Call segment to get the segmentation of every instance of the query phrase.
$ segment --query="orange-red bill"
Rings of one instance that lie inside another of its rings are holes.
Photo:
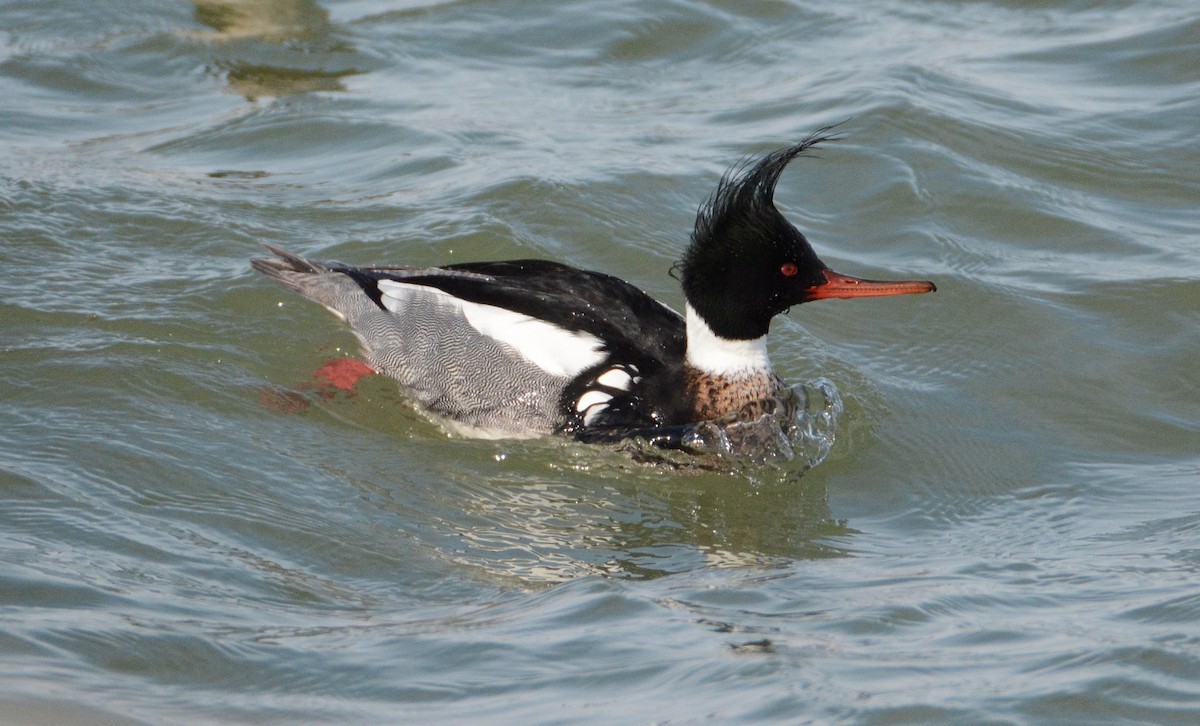
[[[936,286],[931,281],[878,281],[843,275],[826,268],[823,272],[826,281],[807,288],[811,300],[816,300],[833,298],[842,299],[913,294],[918,294],[936,291]]]

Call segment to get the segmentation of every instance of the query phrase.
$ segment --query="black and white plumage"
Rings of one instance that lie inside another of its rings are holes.
[[[815,299],[910,294],[935,290],[929,281],[879,282],[838,275],[822,264],[803,235],[778,212],[773,201],[775,185],[788,162],[829,137],[817,135],[728,172],[699,213],[689,247],[678,267],[687,305],[683,316],[621,279],[544,260],[463,263],[438,268],[360,267],[308,260],[268,245],[275,258],[252,260],[255,269],[325,306],[347,322],[362,342],[366,358],[377,371],[397,379],[423,407],[446,421],[451,429],[474,435],[504,437],[567,433],[585,440],[602,440],[715,418],[771,395],[782,384],[771,370],[764,341],[772,318],[792,306]]]

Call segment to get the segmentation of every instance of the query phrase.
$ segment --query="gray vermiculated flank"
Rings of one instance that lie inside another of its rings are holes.
[[[274,248],[269,248],[284,259],[261,259],[252,261],[255,269],[345,317],[362,344],[365,357],[376,370],[397,380],[429,411],[472,427],[522,434],[550,434],[566,422],[559,410],[559,401],[569,379],[548,373],[517,353],[512,346],[482,334],[470,325],[458,307],[438,291],[424,292],[414,285],[403,306],[395,312],[379,308],[348,276]],[[389,274],[397,278],[430,272],[426,270],[388,269]]]

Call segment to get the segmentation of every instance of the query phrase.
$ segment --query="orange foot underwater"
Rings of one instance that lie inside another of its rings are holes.
[[[315,370],[309,380],[294,390],[264,389],[260,395],[260,404],[265,408],[285,413],[299,413],[311,406],[310,393],[323,400],[333,399],[340,391],[353,396],[358,381],[368,375],[376,374],[376,371],[360,361],[352,358],[331,358]]]

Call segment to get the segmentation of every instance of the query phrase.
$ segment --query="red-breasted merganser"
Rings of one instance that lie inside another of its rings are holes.
[[[817,256],[805,237],[774,206],[774,189],[788,162],[830,137],[818,135],[727,171],[698,214],[690,243],[678,267],[686,304],[683,316],[618,277],[543,260],[476,262],[429,268],[393,266],[361,267],[309,260],[267,244],[275,258],[252,260],[253,268],[323,305],[348,323],[362,343],[367,361],[378,371],[396,379],[428,410],[457,430],[476,436],[511,437],[564,433],[585,440],[610,440],[625,434],[714,419],[771,396],[783,384],[770,368],[765,341],[771,319],[795,305],[819,299],[902,295],[935,291],[932,281],[870,281],[833,272]]]

